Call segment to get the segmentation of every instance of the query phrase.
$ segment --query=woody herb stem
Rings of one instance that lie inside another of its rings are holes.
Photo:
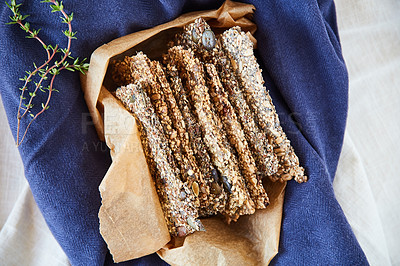
[[[79,58],[74,59],[71,55],[71,51],[70,51],[72,39],[76,39],[75,34],[72,29],[73,12],[69,16],[64,10],[63,3],[56,0],[43,0],[42,3],[49,3],[52,10],[51,12],[60,12],[62,15],[62,22],[68,24],[68,30],[63,31],[63,33],[68,39],[67,47],[61,50],[58,45],[52,46],[46,44],[38,35],[40,30],[31,30],[29,22],[23,22],[29,15],[22,15],[19,10],[20,4],[16,4],[15,0],[11,0],[10,3],[6,3],[14,15],[10,17],[11,22],[6,24],[18,24],[28,35],[25,37],[35,39],[46,49],[47,59],[43,64],[38,67],[34,64],[34,70],[25,72],[29,75],[19,79],[25,81],[24,86],[20,88],[21,92],[19,105],[17,115],[17,121],[18,119],[16,145],[18,146],[22,143],[33,121],[35,121],[43,112],[49,108],[49,104],[51,97],[53,91],[57,91],[53,87],[55,77],[64,69],[71,71],[77,70],[84,74],[90,64],[85,63],[85,59],[79,61]],[[37,94],[39,89],[43,92],[48,89],[48,93],[46,103],[42,103],[42,109],[35,114],[33,114],[33,104],[34,98]],[[25,99],[24,96],[26,91],[29,90],[29,86],[36,74],[38,74],[40,78],[39,82],[34,82],[33,91],[29,92],[30,97],[27,105],[23,103]],[[25,129],[21,139],[20,140],[21,124],[21,120],[25,118],[28,112],[32,118]],[[52,65],[55,55],[60,52],[64,53],[60,61],[55,61]],[[48,75],[52,75],[49,85],[43,89],[43,82],[48,79]],[[75,60],[71,65],[68,61],[69,58]]]

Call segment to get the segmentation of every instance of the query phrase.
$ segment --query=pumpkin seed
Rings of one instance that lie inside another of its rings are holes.
[[[205,30],[202,35],[202,43],[205,48],[209,50],[213,49],[215,47],[216,43],[216,41],[214,33],[210,30]]]
[[[192,40],[196,43],[200,40],[200,36],[198,32],[197,33],[197,28],[193,28],[192,31]]]
[[[216,183],[219,183],[219,177],[218,173],[216,169],[212,169],[211,174],[213,178]]]
[[[211,185],[211,187],[210,192],[215,195],[217,195],[221,194],[222,190],[220,186],[216,183],[214,181]]]
[[[230,193],[232,193],[232,186],[229,182],[226,176],[222,176],[222,182],[224,186],[225,189]]]

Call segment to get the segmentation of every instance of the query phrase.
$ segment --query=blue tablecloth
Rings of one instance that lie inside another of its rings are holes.
[[[279,253],[271,263],[279,265],[365,265],[367,261],[334,195],[332,185],[342,144],[347,112],[348,85],[347,72],[342,56],[336,23],[334,2],[325,0],[317,1],[294,0],[290,1],[259,1],[250,1],[256,8],[254,19],[257,25],[258,54],[266,83],[281,119],[282,124],[309,177],[309,182],[300,185],[289,181],[286,191]],[[98,211],[100,204],[98,187],[111,162],[110,156],[105,144],[99,141],[89,117],[80,86],[79,74],[65,71],[57,77],[54,86],[60,91],[52,96],[49,109],[32,125],[24,143],[19,149],[25,168],[25,173],[36,201],[55,237],[62,247],[73,265],[109,265],[113,262],[99,231]],[[77,31],[77,38],[72,45],[73,56],[88,57],[99,46],[121,36],[167,22],[186,12],[218,8],[222,1],[72,1],[64,0],[66,13],[74,12],[73,31]],[[24,70],[32,70],[32,62],[41,63],[47,58],[40,44],[34,40],[25,38],[25,33],[15,25],[5,25],[12,12],[2,3],[1,10],[0,33],[0,91],[12,131],[15,135],[17,124],[16,116],[22,82],[18,80],[25,75]],[[49,5],[35,1],[25,1],[20,8],[22,13],[30,14],[29,21],[34,28],[42,28],[40,35],[45,42],[66,46],[66,39],[62,33],[66,25],[60,23],[59,14],[51,13]],[[164,264],[154,253],[146,257],[121,264],[126,265],[145,265]],[[39,94],[38,98],[45,99],[45,94]]]

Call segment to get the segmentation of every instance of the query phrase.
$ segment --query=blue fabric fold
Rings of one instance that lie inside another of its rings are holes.
[[[301,0],[273,1],[248,1],[256,6],[254,18],[257,25],[258,55],[267,87],[270,92],[284,128],[310,179],[305,185],[289,182],[286,191],[279,254],[272,260],[273,265],[364,265],[368,263],[335,197],[332,185],[342,145],[347,113],[348,83],[347,71],[342,57],[336,21],[334,4],[332,0],[310,1]],[[56,78],[55,86],[60,92],[53,95],[49,109],[32,125],[24,143],[19,149],[25,168],[25,174],[37,203],[50,229],[73,265],[113,265],[112,259],[100,234],[97,214],[101,203],[98,187],[111,162],[108,149],[98,139],[83,98],[78,74],[65,71]],[[167,22],[186,12],[219,8],[223,1],[115,1],[74,1],[64,0],[66,13],[74,12],[73,31],[77,31],[77,38],[72,45],[72,56],[88,57],[99,46],[121,36]],[[24,71],[32,69],[32,62],[39,64],[45,60],[46,56],[40,44],[34,40],[25,38],[25,33],[15,25],[5,25],[12,12],[2,3],[0,22],[0,91],[11,129],[15,136],[17,125],[16,120],[21,82],[19,78],[25,75]],[[30,15],[28,19],[33,28],[42,28],[40,34],[45,42],[66,46],[66,40],[61,31],[66,29],[57,15],[51,12],[49,5],[35,1],[22,1],[21,12]],[[120,264],[125,265],[165,265],[156,254]],[[39,94],[38,98],[45,101],[45,94]]]

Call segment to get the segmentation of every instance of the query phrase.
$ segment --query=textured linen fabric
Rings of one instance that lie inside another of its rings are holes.
[[[3,227],[20,193],[23,189],[26,183],[24,176],[22,162],[14,143],[8,124],[7,118],[2,104],[1,97],[0,98],[0,173],[0,229]]]
[[[255,20],[259,28],[256,34],[260,62],[264,70],[263,74],[281,119],[282,124],[310,178],[308,183],[300,185],[293,182],[288,183],[285,200],[280,249],[272,264],[325,264],[354,265],[367,264],[366,259],[334,195],[332,185],[342,144],[347,112],[347,74],[341,53],[336,24],[335,9],[332,1],[251,1],[256,7]],[[61,92],[53,96],[50,109],[33,124],[25,142],[19,149],[25,168],[25,173],[35,199],[50,229],[73,265],[93,265],[112,264],[111,258],[99,233],[97,213],[100,205],[100,198],[97,188],[110,163],[108,152],[98,140],[94,129],[87,120],[87,112],[77,74],[64,72],[56,78],[55,87]],[[117,37],[166,22],[187,11],[217,8],[222,2],[208,1],[193,1],[189,3],[178,1],[98,1],[94,4],[77,1],[63,1],[67,12],[74,11],[74,30],[78,31],[78,40],[74,41],[72,49],[74,56],[88,57],[97,47]],[[4,25],[10,12],[3,4],[1,11],[0,39],[0,54],[3,59],[0,69],[0,89],[12,132],[16,132],[16,108],[19,98],[19,78],[33,61],[40,62],[45,59],[42,49],[34,40],[26,40],[19,27]],[[46,42],[65,44],[61,31],[66,26],[58,22],[58,16],[51,14],[45,5],[26,1],[21,8],[21,12],[31,14],[29,20],[31,24],[42,28],[41,34]],[[149,264],[162,263],[155,254],[123,264]]]
[[[368,260],[371,265],[391,265],[390,257],[382,224],[377,202],[374,195],[377,195],[376,190],[371,187],[365,167],[361,160],[366,159],[359,154],[360,148],[354,144],[347,131],[346,131],[344,143],[334,183],[335,196],[343,209],[346,216]]]
[[[6,222],[1,229],[0,234],[0,256],[2,265],[50,265],[65,266],[70,265],[66,255],[60,246],[56,241],[47,226],[41,213],[33,199],[31,191],[27,182],[24,178],[25,185],[18,198]]]
[[[0,265],[70,265],[67,257],[47,226],[45,221],[32,196],[32,194],[23,172],[23,165],[8,125],[7,118],[0,98],[0,169]]]
[[[355,0],[351,1],[337,0],[338,21],[339,31],[341,36],[344,56],[349,71],[349,111],[344,146],[334,184],[335,193],[371,265],[400,265],[400,255],[398,251],[400,246],[400,186],[399,182],[400,164],[400,151],[398,142],[400,138],[400,120],[398,116],[400,109],[400,2],[395,0]]]

